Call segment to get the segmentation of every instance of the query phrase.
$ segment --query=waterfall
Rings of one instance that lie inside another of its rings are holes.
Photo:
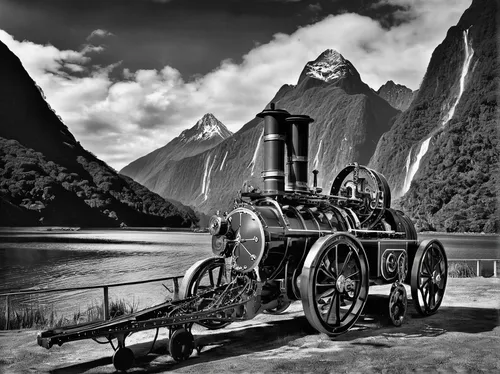
[[[226,158],[228,154],[228,151],[226,151],[225,155],[221,164],[219,171],[221,171],[224,165]]]
[[[469,28],[463,32],[465,48],[465,57],[461,73],[459,92],[457,98],[445,117],[443,119],[441,126],[444,127],[454,115],[456,107],[460,100],[465,88],[465,81],[474,52],[474,51],[471,45],[469,45],[468,38],[468,34]],[[411,148],[406,161],[406,174],[403,187],[402,194],[405,194],[409,189],[414,176],[418,170],[421,160],[426,153],[433,134],[421,143],[420,149],[413,164],[410,167],[411,155]]]
[[[463,32],[465,47],[465,58],[460,78],[460,86],[458,95],[455,102],[450,109],[448,113],[444,118],[442,124],[443,128],[449,121],[453,116],[455,112],[456,107],[459,102],[464,91],[465,85],[465,79],[469,69],[470,63],[474,54],[474,50],[472,48],[468,43],[468,29]]]
[[[204,169],[204,174],[202,180],[202,186],[201,195],[205,194],[205,189],[207,180],[208,164],[209,164],[211,155],[208,155],[207,161],[206,161]]]
[[[208,197],[209,189],[210,185],[210,181],[211,173],[216,162],[217,156],[216,154],[214,158],[214,159],[209,169],[207,176],[206,191],[204,197],[204,201],[206,201]]]
[[[319,156],[322,144],[322,140],[324,139],[321,139],[319,144],[317,152],[314,159],[313,165],[313,169],[317,169],[318,168],[319,160]]]
[[[264,129],[263,129],[258,141],[252,160],[250,163],[248,167],[252,166],[251,172],[251,176],[253,176],[254,172],[255,165],[258,152],[264,133]]]
[[[404,183],[403,190],[403,194],[405,194],[409,189],[414,176],[418,170],[420,163],[421,160],[426,153],[431,139],[431,137],[428,138],[422,142],[420,149],[417,155],[416,154],[416,159],[409,169],[407,169],[407,174]],[[408,160],[410,159],[408,158],[407,162],[407,166],[409,164]],[[411,151],[410,149],[410,153],[408,157],[410,157]]]

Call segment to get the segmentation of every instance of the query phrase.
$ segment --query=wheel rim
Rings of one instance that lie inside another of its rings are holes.
[[[198,293],[212,290],[227,283],[227,280],[225,274],[225,262],[223,258],[210,258],[198,262],[191,267],[186,274],[181,287],[180,298],[185,298],[197,295]],[[215,320],[202,320],[197,322],[200,325],[209,329],[218,329],[226,326],[231,322]]]
[[[368,297],[369,275],[367,260],[361,244],[355,239],[346,235],[334,235],[325,239],[320,239],[313,247],[307,257],[301,277],[300,285],[303,305],[306,316],[309,321],[318,331],[333,335],[341,334],[347,331],[354,325],[362,311]]]
[[[401,284],[392,287],[389,298],[389,314],[390,320],[393,325],[398,327],[402,325],[406,314],[407,306],[407,296],[405,287]]]
[[[172,335],[169,341],[169,350],[170,354],[174,360],[178,362],[186,360],[189,358],[193,350],[194,344],[194,339],[192,334],[188,331],[182,328],[175,331]]]
[[[430,315],[436,312],[440,306],[446,289],[447,277],[448,270],[446,254],[440,242],[436,240],[421,244],[417,251],[412,268],[411,286],[413,303],[417,311],[423,315]]]

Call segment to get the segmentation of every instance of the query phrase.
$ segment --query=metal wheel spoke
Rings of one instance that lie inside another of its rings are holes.
[[[422,283],[420,287],[422,288],[427,287],[429,282],[431,281],[431,277],[426,277],[426,280]]]
[[[434,284],[431,284],[429,288],[429,308],[432,309],[434,308],[435,304],[435,300],[436,292],[435,294]]]
[[[347,255],[345,260],[342,266],[342,268],[338,274],[340,275],[343,274],[344,268],[345,270],[346,265],[349,261],[353,252],[353,251],[352,247]]]
[[[335,288],[336,284],[334,283],[317,283],[316,286],[319,287],[328,287]]]
[[[356,275],[360,273],[359,270],[357,271],[356,272],[351,274],[347,276],[344,277],[347,279],[348,279],[355,275]],[[355,281],[359,281],[359,279],[355,279]]]
[[[213,269],[209,269],[208,272],[210,285],[213,287],[215,286],[215,284],[213,276]]]
[[[335,271],[338,277],[339,272],[338,269],[338,245],[336,245],[335,248],[335,260],[334,258],[335,264]]]
[[[325,261],[326,257],[324,257],[320,265],[319,269],[323,271],[326,275],[334,280],[338,279],[337,278],[330,270],[328,265],[327,265]]]
[[[329,323],[332,311],[334,311],[335,315],[335,321],[333,325],[339,325],[340,323],[340,296],[338,292],[334,292],[334,293],[331,299],[325,321],[327,323]]]
[[[319,300],[330,296],[334,293],[335,293],[335,288],[332,288],[332,289],[324,291],[324,292],[319,294],[316,298],[316,301],[319,302]]]
[[[217,281],[217,286],[220,286],[222,283],[222,279],[224,271],[224,267],[219,267],[219,273]]]
[[[427,299],[429,295],[429,289],[427,288],[424,289],[426,290],[422,290],[422,297],[424,305],[424,309],[427,309],[428,305],[428,303]]]

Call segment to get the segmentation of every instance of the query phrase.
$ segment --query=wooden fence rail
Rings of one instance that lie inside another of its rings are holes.
[[[47,293],[62,292],[97,289],[103,289],[103,315],[105,320],[109,319],[109,288],[133,285],[156,282],[168,280],[173,280],[173,296],[174,300],[178,299],[179,293],[179,279],[183,278],[183,274],[179,276],[175,276],[151,279],[147,280],[135,281],[119,283],[97,285],[76,287],[45,289],[28,289],[9,292],[0,294],[0,297],[5,297],[6,301],[5,316],[5,330],[8,330],[10,326],[10,297],[13,296],[37,294]]]
[[[493,277],[497,277],[498,275],[497,269],[497,265],[500,261],[500,259],[448,259],[448,262],[475,262],[476,264],[476,276],[480,275],[481,266],[481,262],[493,262]]]

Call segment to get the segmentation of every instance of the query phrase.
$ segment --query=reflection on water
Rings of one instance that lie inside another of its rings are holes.
[[[211,255],[211,243],[209,234],[139,231],[95,230],[72,232],[48,232],[16,230],[7,234],[0,230],[0,294],[9,290],[77,287],[103,284],[118,283],[181,275],[196,261]],[[36,300],[43,304],[55,304],[58,311],[67,309],[72,310],[79,306],[83,312],[89,304],[100,304],[102,297],[102,290],[66,292],[21,297],[24,302]],[[170,295],[161,282],[109,289],[110,298],[121,298],[139,303],[144,307],[164,301]],[[164,283],[171,289],[171,284]]]

